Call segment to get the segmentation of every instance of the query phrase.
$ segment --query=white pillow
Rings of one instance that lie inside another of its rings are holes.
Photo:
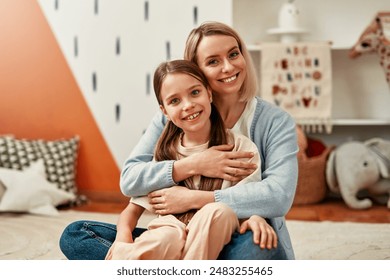
[[[0,180],[5,187],[5,191],[0,201],[0,212],[26,212],[34,214],[47,215],[51,216],[58,215],[58,211],[55,206],[68,202],[74,199],[75,195],[57,188],[56,184],[48,182],[45,177],[45,168],[43,160],[40,159],[22,171],[5,168],[0,168]]]

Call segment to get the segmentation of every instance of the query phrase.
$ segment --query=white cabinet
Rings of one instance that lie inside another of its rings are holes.
[[[332,119],[333,129],[331,134],[315,134],[315,138],[320,138],[328,144],[332,145],[342,143],[349,140],[364,140],[374,137],[379,137],[390,139],[390,88],[386,82],[383,70],[379,63],[379,58],[375,53],[363,55],[354,59],[349,58],[348,53],[350,48],[358,39],[360,35],[378,11],[390,10],[390,2],[383,0],[366,1],[362,0],[352,1],[338,1],[296,0],[295,3],[300,9],[302,17],[302,26],[309,30],[308,34],[302,36],[301,40],[310,41],[332,41]],[[267,34],[267,30],[276,26],[279,7],[288,0],[273,1],[261,0],[235,0],[233,4],[233,25],[247,43],[255,63],[255,66],[259,72],[261,51],[257,44],[261,42],[276,41],[277,37]]]

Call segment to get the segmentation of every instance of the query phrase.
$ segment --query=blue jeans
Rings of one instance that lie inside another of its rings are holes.
[[[116,236],[116,225],[93,221],[76,221],[66,227],[60,239],[60,246],[61,250],[66,257],[71,260],[103,260],[107,253]],[[221,260],[283,260],[287,259],[286,255],[283,249],[280,245],[275,249],[260,249],[259,246],[253,243],[252,231],[248,231],[244,234],[234,233],[230,242],[223,249],[218,258]],[[136,228],[133,233],[133,240],[147,229]]]

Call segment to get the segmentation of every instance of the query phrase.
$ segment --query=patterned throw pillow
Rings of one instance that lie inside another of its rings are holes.
[[[46,177],[48,181],[56,184],[59,189],[75,194],[77,194],[77,186],[75,181],[76,175],[76,169],[79,141],[79,137],[78,136],[68,139],[63,139],[51,141],[41,140],[37,140],[17,139],[11,136],[0,136],[0,167],[18,170],[23,170],[31,164],[39,159],[43,159],[46,173]]]

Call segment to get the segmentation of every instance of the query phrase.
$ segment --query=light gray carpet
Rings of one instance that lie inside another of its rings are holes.
[[[390,259],[390,224],[371,224],[342,222],[306,222],[289,220],[287,222],[297,259],[306,260],[343,260],[352,259],[371,260]],[[9,214],[0,214],[0,259],[23,260],[28,260],[32,259],[43,260],[65,259],[58,246],[59,236],[66,225],[73,221],[82,219],[103,221],[113,223],[117,221],[117,215],[74,211],[61,211],[59,217],[47,217],[31,215]]]
[[[390,224],[350,223],[352,222],[313,222],[287,221],[288,226],[291,238],[297,259],[310,260],[310,259],[317,260],[390,260]]]

